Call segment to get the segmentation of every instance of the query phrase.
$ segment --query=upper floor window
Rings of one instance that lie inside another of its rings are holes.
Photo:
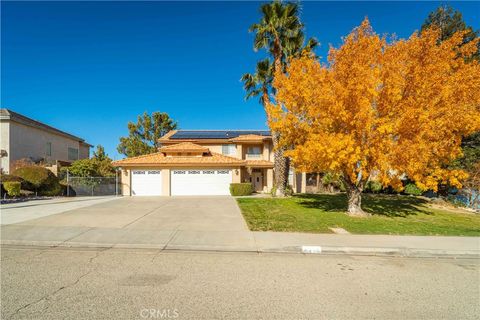
[[[236,145],[234,144],[224,144],[226,145],[222,145],[222,154],[227,155],[236,155]]]
[[[261,155],[261,147],[259,146],[251,146],[247,148],[247,155],[250,157],[260,157]]]
[[[74,148],[68,147],[68,160],[78,160],[79,156],[79,153],[77,148]]]
[[[47,142],[46,145],[46,156],[52,156],[52,144],[51,142]]]

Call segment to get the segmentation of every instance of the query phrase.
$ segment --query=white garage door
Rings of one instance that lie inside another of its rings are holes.
[[[230,195],[229,188],[230,184],[232,181],[232,171],[229,169],[176,169],[171,171],[171,195]]]
[[[162,185],[161,170],[133,170],[131,179],[132,187],[132,196],[158,196],[162,195]]]

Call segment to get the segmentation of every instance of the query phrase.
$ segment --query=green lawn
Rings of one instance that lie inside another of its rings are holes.
[[[373,215],[368,218],[354,218],[346,215],[346,196],[342,194],[323,194],[321,195],[298,195],[287,198],[237,198],[238,203],[250,229],[254,231],[282,231],[320,233],[333,233],[328,227],[341,227],[354,234],[390,234],[413,235],[449,235],[480,236],[480,215],[452,211],[430,207],[429,202],[418,197],[390,195],[374,195],[368,194],[362,195],[362,208]]]

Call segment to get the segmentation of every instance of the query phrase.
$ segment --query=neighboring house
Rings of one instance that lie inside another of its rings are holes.
[[[25,159],[29,159],[35,162],[42,162],[56,167],[60,163],[66,165],[76,160],[81,159],[88,158],[91,145],[85,142],[85,140],[42,123],[7,109],[0,109],[0,115],[1,137],[0,145],[1,153],[1,170],[6,173],[10,172],[16,160]]]
[[[256,192],[269,192],[273,186],[273,150],[272,139],[269,131],[249,130],[195,130],[172,130],[159,140],[163,146],[156,153],[123,159],[112,163],[122,169],[122,195],[144,196],[162,195],[166,196],[187,195],[229,195],[229,183],[251,182]]]

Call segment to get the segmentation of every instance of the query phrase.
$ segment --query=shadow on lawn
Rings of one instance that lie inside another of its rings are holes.
[[[422,199],[407,196],[389,195],[384,195],[362,194],[362,206],[363,210],[372,214],[373,215],[381,215],[389,217],[406,217],[410,215],[416,215],[420,213],[425,214],[432,214],[422,207],[428,202]],[[303,206],[309,208],[316,208],[328,212],[343,212],[347,211],[347,199],[345,194],[300,194],[295,196],[296,198],[301,199],[298,203]]]

